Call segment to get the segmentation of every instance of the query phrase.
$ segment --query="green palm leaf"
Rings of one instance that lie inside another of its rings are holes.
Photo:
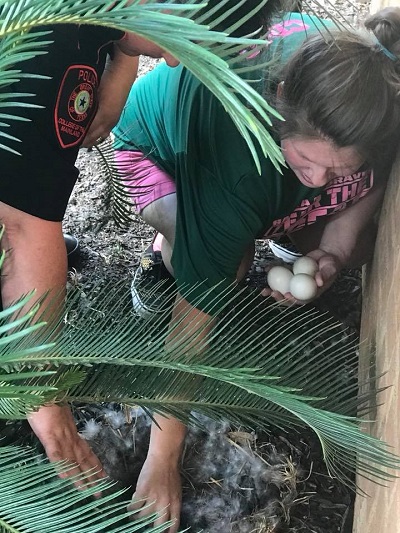
[[[32,58],[37,55],[46,53],[45,48],[53,41],[49,40],[37,41],[41,37],[47,36],[52,32],[36,32],[34,35],[25,33],[22,37],[20,32],[11,32],[0,39],[0,88],[4,87],[13,83],[22,78],[37,78],[46,79],[46,77],[27,73],[23,73],[15,66],[21,62]],[[2,122],[11,120],[28,121],[21,114],[26,107],[39,107],[30,101],[34,95],[29,93],[8,93],[1,91],[0,96],[0,138],[18,141],[15,137],[8,135],[5,130],[8,126],[8,122]],[[5,149],[17,154],[19,153],[6,144],[0,143],[0,149]],[[3,112],[9,108],[18,108],[18,114]],[[3,20],[3,27],[7,20]]]
[[[100,145],[95,147],[99,159],[100,167],[99,176],[106,181],[106,196],[104,200],[104,207],[107,212],[112,214],[113,220],[119,228],[129,228],[134,219],[132,197],[135,193],[135,187],[129,187],[125,180],[125,171],[121,164],[117,167],[114,157],[114,151],[111,136]]]
[[[203,4],[196,1],[183,3],[159,3],[149,0],[143,5],[136,0],[128,7],[125,0],[104,2],[96,0],[16,0],[12,3],[6,0],[0,0],[1,25],[0,30],[0,87],[15,81],[21,74],[14,65],[37,54],[43,53],[50,40],[37,40],[50,34],[42,32],[29,33],[32,29],[48,24],[71,23],[82,23],[107,26],[134,32],[151,40],[167,50],[177,58],[219,98],[249,146],[258,167],[260,154],[256,147],[258,143],[262,154],[270,158],[277,168],[284,162],[281,152],[266,127],[271,125],[271,117],[281,118],[262,96],[231,69],[237,61],[230,61],[233,52],[251,45],[265,47],[264,40],[230,38],[224,33],[211,31],[186,17],[194,17]],[[219,24],[232,13],[233,9],[223,10],[226,0],[222,0],[216,7],[203,13],[199,20],[213,27]],[[325,12],[336,20],[338,27],[348,26],[340,11],[330,5],[309,2],[305,1],[304,9],[314,14],[316,5],[321,13]],[[0,107],[20,107],[35,105],[21,101],[34,95],[5,93],[0,96]],[[20,114],[0,114],[0,119],[23,119]],[[237,72],[248,72],[251,67],[242,63],[236,67]],[[251,12],[228,30],[234,30],[254,13]],[[212,21],[213,12],[220,9],[225,13]],[[268,0],[260,0],[259,9],[267,4]],[[1,129],[7,128],[7,122],[0,122]],[[0,148],[16,151],[2,144]],[[240,8],[244,0],[240,0],[236,7]],[[260,65],[254,65],[254,69],[259,70]],[[8,138],[4,131],[1,136]],[[168,15],[160,11],[168,10]]]
[[[90,501],[90,497],[99,492],[112,488],[116,484],[109,481],[103,481],[82,491],[78,491],[71,483],[77,479],[84,480],[86,475],[76,476],[74,480],[57,478],[54,466],[45,462],[43,457],[33,455],[31,451],[13,446],[0,447],[0,531],[12,533],[80,533],[130,533],[138,530],[144,533],[160,533],[168,528],[170,523],[157,527],[150,527],[157,516],[154,514],[143,519],[127,520],[128,516],[135,516],[126,512],[127,501],[121,501],[121,497],[125,491],[119,490],[113,494],[103,495],[98,499]],[[67,472],[70,467],[60,464],[57,468],[60,473]]]
[[[53,398],[59,389],[65,390],[82,380],[83,374],[78,370],[58,373],[54,370],[49,370],[37,366],[33,369],[28,371],[21,370],[22,366],[14,365],[10,368],[7,364],[3,364],[0,373],[0,409],[2,413],[2,418],[15,419],[25,418],[27,412],[42,405],[48,397]],[[31,301],[34,295],[34,291],[8,308],[0,312],[0,354],[8,351],[10,345],[14,343],[20,343],[22,339],[26,339],[46,325],[44,321],[32,322],[40,307],[40,301],[34,305],[28,313],[21,314],[22,309]],[[35,350],[39,351],[48,349],[54,346],[54,342],[40,343],[35,346],[30,345],[24,355],[32,354]]]
[[[136,0],[128,7],[125,1],[99,3],[97,0],[17,0],[11,5],[3,0],[0,4],[1,13],[6,15],[0,30],[0,39],[10,37],[25,51],[17,53],[9,46],[10,55],[4,68],[0,60],[0,86],[10,81],[10,75],[7,71],[11,64],[36,53],[42,53],[43,44],[36,45],[29,30],[41,25],[65,23],[82,23],[107,26],[133,32],[151,40],[175,56],[219,98],[239,130],[246,140],[255,160],[259,167],[259,156],[254,140],[260,145],[263,154],[269,157],[278,168],[283,162],[282,154],[264,124],[271,125],[270,116],[280,117],[276,111],[249,85],[232,71],[224,59],[229,57],[232,46],[264,45],[264,41],[251,39],[233,39],[223,33],[213,32],[185,17],[186,13],[202,6],[195,3],[176,5],[168,3],[157,3],[152,0],[143,5]],[[9,94],[3,94],[3,104],[7,106],[7,100],[18,107],[18,102],[12,99]],[[212,52],[214,43],[219,43],[218,51],[220,58]],[[260,8],[266,4],[268,0],[260,0]],[[165,14],[160,10],[168,10],[173,13]],[[17,74],[14,68],[12,76]]]
[[[272,423],[283,429],[288,426],[312,428],[319,438],[327,465],[332,474],[351,484],[349,472],[355,470],[369,477],[386,480],[392,476],[382,469],[400,467],[400,461],[381,442],[361,432],[359,420],[354,415],[360,401],[364,403],[366,398],[357,399],[358,384],[355,373],[356,352],[353,344],[344,338],[341,328],[332,320],[313,312],[295,309],[283,311],[276,305],[266,310],[264,304],[256,305],[253,296],[242,296],[239,315],[237,306],[227,311],[224,320],[211,336],[211,347],[202,356],[201,362],[191,361],[187,350],[195,341],[190,327],[165,349],[168,328],[133,317],[125,289],[108,288],[83,312],[77,313],[74,302],[68,312],[76,314],[70,326],[65,328],[57,343],[56,354],[52,350],[29,353],[26,339],[13,341],[0,357],[1,365],[10,368],[28,364],[35,367],[49,364],[72,368],[97,367],[83,382],[62,393],[65,399],[87,402],[113,401],[139,405],[148,410],[170,414],[187,422],[192,410],[216,417],[224,416],[247,426],[270,428]],[[38,332],[33,332],[29,341],[45,342]],[[327,363],[320,363],[324,355]]]

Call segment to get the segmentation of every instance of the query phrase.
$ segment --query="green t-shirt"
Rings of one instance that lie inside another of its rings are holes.
[[[290,169],[284,169],[281,175],[267,158],[261,158],[262,173],[258,173],[246,143],[218,100],[184,67],[170,68],[163,64],[135,83],[119,123],[115,129],[115,148],[119,150],[140,150],[171,176],[176,183],[177,201],[176,235],[172,263],[178,287],[192,305],[213,314],[230,297],[224,293],[235,281],[237,270],[246,251],[256,238],[268,231],[271,236],[284,231],[294,222],[299,228],[299,221],[289,218],[299,207],[303,216],[315,199],[320,203],[321,190],[308,188],[302,185]],[[201,294],[214,287],[213,291],[200,302]],[[218,305],[211,311],[209,305],[214,297]],[[296,46],[300,45],[299,32],[295,31]]]

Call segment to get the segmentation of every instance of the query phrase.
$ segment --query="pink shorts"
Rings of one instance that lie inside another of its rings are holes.
[[[154,163],[145,157],[143,153],[139,151],[121,150],[114,150],[116,164],[125,185],[128,189],[136,211],[139,215],[143,209],[154,201],[167,195],[176,193],[176,187],[174,182],[171,177]]]

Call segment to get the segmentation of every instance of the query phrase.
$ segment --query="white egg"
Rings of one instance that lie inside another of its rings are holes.
[[[307,256],[303,256],[296,260],[293,265],[293,271],[294,275],[301,274],[306,274],[313,277],[318,270],[318,265],[316,261],[312,258]]]
[[[284,295],[285,293],[289,291],[290,282],[293,277],[292,272],[288,269],[282,266],[275,266],[270,269],[267,276],[268,285],[273,291],[277,291]]]
[[[295,274],[291,280],[289,289],[294,298],[304,301],[310,300],[316,296],[318,288],[315,280],[313,277],[306,274]]]

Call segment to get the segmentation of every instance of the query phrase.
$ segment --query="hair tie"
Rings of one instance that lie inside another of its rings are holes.
[[[377,37],[373,34],[374,39],[376,48],[391,60],[396,62],[400,59],[396,55],[389,50],[379,41]]]

